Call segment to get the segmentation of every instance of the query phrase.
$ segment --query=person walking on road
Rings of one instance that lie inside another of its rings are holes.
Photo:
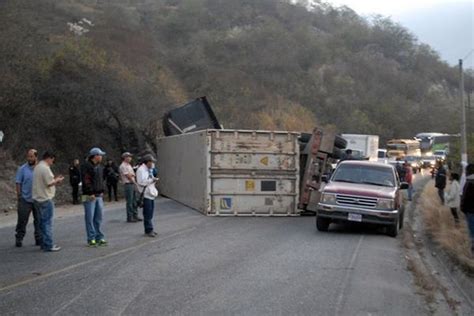
[[[404,168],[404,182],[408,183],[408,191],[407,189],[408,196],[408,200],[411,201],[412,201],[413,189],[413,170],[408,161],[405,161],[403,168]]]
[[[465,214],[467,222],[470,235],[471,243],[471,252],[474,256],[474,164],[469,164],[466,168],[466,172],[467,176],[466,178],[466,182],[462,191],[461,204],[461,211]]]
[[[120,179],[124,186],[124,191],[126,202],[127,222],[137,222],[143,220],[138,215],[137,207],[136,203],[135,182],[136,184],[135,172],[131,164],[132,159],[132,155],[129,151],[122,154],[122,162],[119,168],[120,174]]]
[[[445,197],[446,204],[450,209],[455,221],[455,225],[459,224],[459,218],[457,210],[460,205],[460,198],[461,192],[459,180],[460,178],[459,174],[455,173],[451,173],[450,178],[451,183],[448,192],[446,192]]]
[[[56,192],[56,186],[61,183],[65,178],[61,175],[55,177],[51,170],[51,167],[54,163],[56,156],[50,152],[45,152],[42,157],[42,159],[35,168],[33,174],[33,183],[32,194],[34,202],[40,214],[40,224],[42,236],[42,242],[41,247],[43,251],[50,252],[56,252],[62,249],[53,243],[53,233],[52,228],[53,224],[54,210],[55,205],[53,200]]]
[[[79,200],[79,185],[81,181],[80,171],[79,166],[80,168],[80,163],[78,159],[74,159],[72,164],[69,169],[69,178],[70,184],[72,188],[72,194],[73,204],[75,205],[80,203]]]
[[[101,229],[103,218],[103,200],[104,186],[103,167],[100,165],[105,154],[100,148],[95,147],[90,150],[88,158],[85,163],[81,167],[82,193],[82,199],[84,207],[85,217],[85,223],[87,242],[90,247],[101,246],[107,245],[104,234]]]
[[[104,178],[106,182],[108,193],[109,202],[111,202],[113,196],[115,201],[118,201],[117,194],[117,186],[119,179],[119,170],[118,168],[113,161],[109,159],[104,169]]]
[[[154,164],[156,160],[151,154],[148,154],[143,157],[143,162],[137,171],[137,188],[141,195],[143,193],[143,209],[144,225],[145,235],[149,237],[155,237],[158,235],[154,230],[153,224],[154,206],[155,199],[158,195],[158,191],[156,188],[155,184],[159,178],[154,177],[152,173]]]
[[[16,229],[16,247],[22,247],[23,238],[26,234],[26,229],[31,212],[33,215],[35,244],[40,247],[42,242],[42,237],[40,225],[40,214],[34,203],[32,194],[33,184],[33,177],[34,169],[38,161],[38,152],[34,149],[28,150],[26,158],[27,162],[18,168],[15,181],[16,183],[16,190],[18,203],[17,216],[18,214]]]
[[[435,178],[435,186],[438,190],[438,194],[440,198],[442,206],[445,202],[444,197],[444,190],[446,186],[447,178],[446,174],[446,170],[443,165],[443,161],[438,161],[437,170]]]

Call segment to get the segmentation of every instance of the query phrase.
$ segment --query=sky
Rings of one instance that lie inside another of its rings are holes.
[[[382,0],[327,0],[327,2],[337,5],[347,5],[360,14],[380,14],[389,16],[393,15],[397,15],[419,9],[435,6],[441,4],[447,4],[460,1],[452,0]]]
[[[459,59],[463,58],[474,49],[474,0],[324,0],[336,6],[346,5],[351,8],[359,14],[368,17],[375,14],[379,14],[390,17],[394,20],[410,30],[420,41],[429,45],[440,54],[441,58],[452,65],[457,64]],[[473,68],[474,62],[474,52],[465,61],[466,67]]]

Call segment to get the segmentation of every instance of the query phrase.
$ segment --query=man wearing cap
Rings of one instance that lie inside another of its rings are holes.
[[[103,196],[104,188],[102,160],[105,153],[99,148],[95,147],[90,150],[87,160],[81,167],[82,193],[82,200],[85,212],[85,221],[87,240],[88,245],[92,247],[98,246],[103,246],[107,245],[104,234],[101,230],[101,226],[103,217]]]
[[[153,176],[153,170],[155,159],[152,155],[148,154],[142,158],[143,162],[137,171],[137,185],[139,192],[144,192],[143,199],[143,209],[144,225],[145,235],[149,237],[155,237],[158,235],[154,230],[153,225],[154,205],[154,201],[158,194],[155,184],[158,179]]]
[[[136,198],[134,184],[135,186],[135,173],[131,164],[132,158],[132,154],[129,152],[124,152],[122,155],[122,162],[119,168],[120,174],[120,179],[124,186],[124,191],[126,202],[127,222],[137,222],[142,220],[138,215],[136,204]]]

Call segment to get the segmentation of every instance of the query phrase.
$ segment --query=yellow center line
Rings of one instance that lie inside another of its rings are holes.
[[[190,232],[196,229],[196,227],[193,227],[180,231],[164,237],[144,242],[140,244],[136,245],[123,249],[98,257],[74,264],[61,269],[50,272],[22,281],[5,286],[0,289],[0,293],[8,291],[33,282],[38,281],[67,272],[80,267],[99,261],[114,257],[121,254],[133,251],[140,249],[145,246],[154,243],[161,242],[166,240],[177,236],[183,234]]]

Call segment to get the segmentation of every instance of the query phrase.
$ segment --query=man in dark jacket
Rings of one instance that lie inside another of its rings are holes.
[[[79,183],[81,182],[80,169],[79,171],[80,163],[78,159],[74,159],[73,163],[72,164],[69,169],[69,178],[72,189],[73,204],[79,204]]]
[[[101,165],[102,159],[105,154],[100,148],[92,148],[89,153],[88,160],[81,166],[82,192],[82,200],[84,205],[87,240],[89,246],[94,247],[98,245],[103,246],[107,244],[104,234],[101,230],[101,226],[103,217],[103,197],[104,187],[103,168]]]
[[[466,169],[466,182],[462,191],[461,204],[461,211],[465,214],[467,222],[470,235],[471,243],[471,251],[474,255],[474,164],[469,164]]]
[[[104,179],[105,179],[108,191],[108,195],[109,201],[110,203],[112,200],[112,194],[114,197],[115,201],[118,201],[117,194],[117,186],[119,179],[119,170],[118,168],[113,161],[109,159],[104,169]]]
[[[444,190],[446,186],[447,179],[446,175],[446,171],[443,165],[443,161],[438,161],[438,166],[435,178],[435,186],[438,190],[438,194],[441,200],[441,202],[444,206]]]

